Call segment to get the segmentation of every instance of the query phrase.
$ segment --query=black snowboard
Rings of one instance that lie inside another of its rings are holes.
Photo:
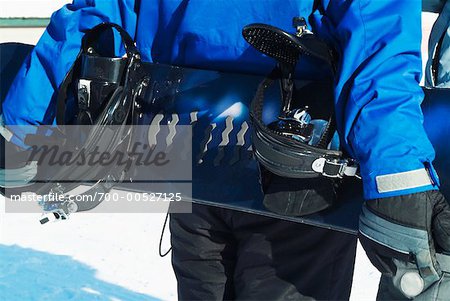
[[[191,69],[163,65],[147,64],[146,67],[151,79],[144,103],[144,113],[138,123],[145,125],[162,124],[192,125],[192,194],[189,198],[194,202],[274,217],[291,221],[313,225],[350,233],[357,233],[358,217],[362,201],[362,186],[360,180],[353,178],[344,179],[337,190],[337,200],[331,208],[316,214],[302,217],[291,217],[280,215],[267,211],[262,204],[263,195],[258,164],[254,158],[251,143],[251,124],[249,120],[249,106],[258,85],[264,79],[260,76]],[[426,99],[423,105],[426,129],[437,153],[435,164],[441,178],[443,192],[450,198],[450,186],[446,185],[450,176],[450,159],[447,155],[450,150],[450,121],[448,117],[450,113],[450,90],[439,89],[425,90]],[[1,44],[0,48],[1,58],[1,93],[2,101],[21,63],[32,46],[16,44]],[[330,97],[331,89],[323,82],[302,80],[297,82],[296,100],[318,110],[314,116],[320,115],[320,111],[328,106],[323,102]],[[268,91],[267,96],[268,102],[265,108],[265,119],[269,122],[275,118],[279,109],[280,90],[275,84]],[[142,190],[143,184],[127,183],[117,184],[116,188],[130,190]]]

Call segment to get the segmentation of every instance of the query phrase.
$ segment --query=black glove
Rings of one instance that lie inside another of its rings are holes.
[[[385,275],[392,277],[393,283],[404,295],[410,298],[418,295],[439,280],[442,276],[442,272],[436,258],[436,253],[450,252],[450,210],[449,205],[442,194],[438,191],[429,191],[407,195],[370,200],[364,204],[360,220],[360,241],[373,265]]]

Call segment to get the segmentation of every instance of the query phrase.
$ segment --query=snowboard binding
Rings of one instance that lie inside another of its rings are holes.
[[[65,125],[72,123],[67,120],[68,104],[67,90],[70,85],[75,83],[76,89],[75,113],[71,122],[81,126],[81,132],[88,126],[88,130],[83,133],[85,138],[77,140],[82,142],[71,146],[88,154],[96,151],[110,154],[119,151],[129,155],[133,133],[132,127],[126,126],[135,124],[138,117],[140,105],[139,97],[143,95],[150,79],[143,73],[140,54],[127,32],[116,24],[103,23],[91,29],[83,38],[82,48],[74,67],[68,74],[61,87],[58,95],[56,120],[60,131],[65,134]],[[57,220],[67,219],[71,213],[91,210],[100,204],[104,195],[116,184],[126,179],[130,171],[125,167],[120,167],[110,163],[110,166],[93,167],[88,165],[72,168],[63,168],[54,177],[55,181],[45,184],[37,190],[37,194],[45,196],[40,204],[46,213],[40,221],[44,223],[51,220],[49,216]],[[121,58],[100,56],[93,46],[103,31],[116,29],[125,44],[126,56]],[[93,183],[88,190],[74,198],[68,195],[69,191],[78,186],[81,178]],[[52,195],[63,196],[56,201],[47,199]],[[89,202],[82,201],[89,197]],[[58,181],[68,179],[73,181]]]
[[[295,34],[288,33],[278,28],[264,24],[252,24],[243,28],[243,35],[248,43],[261,52],[277,61],[277,66],[272,73],[259,87],[251,105],[251,116],[254,127],[253,140],[256,157],[261,164],[270,171],[280,176],[292,178],[312,178],[320,176],[335,178],[341,178],[345,176],[352,176],[356,174],[356,166],[354,161],[350,159],[345,159],[340,151],[328,149],[335,130],[334,104],[332,100],[328,103],[330,111],[328,120],[325,127],[318,129],[321,133],[319,139],[313,144],[311,140],[315,127],[311,120],[308,106],[293,108],[293,96],[295,88],[294,76],[296,67],[300,59],[305,56],[310,56],[329,66],[334,74],[335,70],[335,61],[333,53],[326,43],[319,39],[308,29],[304,18],[293,18],[293,26],[297,29]],[[281,100],[282,106],[277,121],[265,126],[262,117],[265,91],[272,83],[274,77],[280,79]]]
[[[353,160],[345,158],[341,151],[330,148],[335,129],[334,103],[331,94],[326,100],[329,113],[326,120],[312,118],[310,107],[303,99],[293,99],[297,91],[294,79],[297,65],[305,57],[310,57],[320,64],[329,66],[334,76],[335,70],[335,59],[332,51],[325,42],[319,39],[308,29],[304,18],[294,18],[292,23],[297,32],[292,34],[267,24],[251,24],[243,28],[243,36],[249,44],[264,54],[275,59],[277,63],[276,67],[272,72],[259,86],[250,106],[250,115],[253,127],[252,138],[254,155],[260,165],[262,188],[264,195],[263,205],[270,211],[287,216],[302,216],[319,212],[332,206],[336,198],[336,187],[334,179],[340,179],[346,176],[355,176],[358,167]],[[281,108],[276,121],[266,125],[263,119],[263,114],[266,90],[273,84],[274,79],[279,79],[281,96]],[[311,102],[311,106],[317,105]]]
[[[59,87],[56,103],[56,126],[42,126],[26,135],[23,144],[30,149],[17,153],[24,154],[21,158],[23,167],[6,170],[9,174],[3,177],[8,180],[10,186],[4,185],[5,190],[20,187],[19,191],[13,189],[14,194],[29,190],[40,196],[39,203],[45,213],[40,221],[43,224],[52,220],[65,220],[73,213],[90,210],[98,206],[103,199],[99,196],[108,192],[114,185],[131,177],[129,166],[113,164],[61,164],[56,167],[43,159],[46,150],[51,150],[55,145],[59,159],[66,150],[74,159],[94,153],[111,154],[119,153],[129,155],[133,137],[133,125],[139,117],[141,104],[140,100],[148,87],[149,78],[144,73],[140,54],[128,33],[118,25],[110,23],[102,23],[89,30],[83,38],[81,49],[74,64]],[[113,33],[113,29],[118,32],[125,47],[126,55],[122,57],[106,54],[107,48],[99,42],[103,34]],[[20,169],[28,173],[26,183],[10,182]],[[69,193],[82,184],[90,184],[89,188],[75,198]],[[34,161],[33,152],[39,153],[39,165]],[[89,197],[90,201],[83,201],[83,197]],[[10,154],[15,154],[14,149]],[[27,170],[34,167],[31,171]]]

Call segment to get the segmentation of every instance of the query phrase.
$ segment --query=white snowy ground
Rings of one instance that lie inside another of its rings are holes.
[[[108,214],[104,213],[76,214],[70,220],[41,226],[38,221],[40,214],[30,214],[4,213],[4,199],[0,197],[0,301],[32,301],[103,300],[107,301],[158,300],[176,300],[176,281],[170,265],[170,256],[161,259],[158,254],[158,244],[165,214]],[[351,301],[374,301],[380,275],[371,265],[360,246],[358,248]],[[0,29],[0,42],[15,41],[35,44],[42,31],[41,27],[30,29]],[[424,41],[428,35],[435,16],[426,13],[424,20]],[[169,248],[169,235],[167,230],[162,248]],[[4,3],[14,1],[0,0]],[[0,17],[6,16],[3,12]]]
[[[37,221],[41,214],[5,214],[2,207],[0,218],[0,300],[7,301],[100,300],[117,301],[162,299],[167,300],[176,300],[176,281],[170,265],[170,256],[161,259],[158,254],[158,244],[165,214],[111,214],[97,213],[73,215],[69,220],[59,223],[50,223],[43,226]],[[169,245],[168,238],[163,242],[166,249]]]

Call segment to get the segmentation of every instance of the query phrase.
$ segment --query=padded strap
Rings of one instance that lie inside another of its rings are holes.
[[[254,127],[252,136],[254,153],[259,162],[271,172],[283,177],[294,178],[312,178],[320,176],[324,176],[332,178],[341,178],[344,176],[355,176],[358,168],[356,162],[350,159],[344,159],[341,152],[312,146],[281,135],[266,127],[262,120],[264,101],[264,91],[274,82],[269,77],[261,83],[251,104],[250,113]]]
[[[127,55],[126,60],[129,60],[136,55],[140,55],[131,36],[122,28],[118,25],[113,23],[101,23],[87,32],[83,38],[82,43],[82,48],[69,72],[67,74],[59,88],[56,105],[56,121],[57,125],[65,125],[65,116],[68,92],[70,86],[74,79],[74,75],[79,73],[83,54],[88,54],[90,50],[89,49],[100,37],[101,33],[108,29],[116,29],[119,33],[124,44]]]
[[[105,22],[98,25],[94,27],[87,32],[83,38],[82,43],[82,50],[84,53],[88,53],[90,48],[100,37],[102,33],[106,30],[111,29],[115,29],[120,35],[124,44],[127,54],[137,54],[138,51],[132,38],[123,28],[118,25],[113,23],[109,23]]]

